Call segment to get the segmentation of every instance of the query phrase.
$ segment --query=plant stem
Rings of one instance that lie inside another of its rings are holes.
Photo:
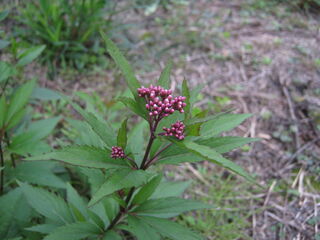
[[[8,149],[10,146],[10,140],[8,135],[6,131],[4,134],[4,135]],[[16,163],[14,157],[14,156],[11,152],[10,157],[12,162],[12,166],[15,168],[16,167]]]
[[[154,155],[154,157],[147,162],[143,169],[146,169],[156,161],[158,156],[164,151],[170,147],[173,143],[171,143],[169,144],[162,149]]]
[[[4,159],[2,145],[2,136],[0,139],[0,165],[1,169],[0,174],[0,195],[4,194],[3,193],[4,185]]]

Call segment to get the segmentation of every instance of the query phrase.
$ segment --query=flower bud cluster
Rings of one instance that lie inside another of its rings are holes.
[[[112,147],[111,157],[115,159],[120,158],[124,158],[126,157],[124,151],[121,147],[115,146]]]
[[[182,140],[185,138],[184,133],[185,126],[182,121],[178,121],[170,126],[172,127],[170,128],[168,128],[164,127],[163,130],[165,131],[164,135],[167,136],[175,136],[177,139]]]
[[[158,116],[158,119],[162,119],[164,117],[168,116],[174,112],[174,111],[178,111],[182,114],[184,112],[183,108],[187,105],[184,101],[187,99],[183,96],[179,96],[174,98],[173,99],[172,92],[173,91],[165,89],[160,86],[152,86],[152,85],[148,88],[142,87],[138,89],[138,95],[145,98],[147,102],[146,107],[146,108],[149,112],[149,115],[154,117]]]

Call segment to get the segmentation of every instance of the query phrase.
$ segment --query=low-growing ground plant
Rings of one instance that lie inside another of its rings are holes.
[[[53,74],[58,67],[74,67],[78,69],[82,69],[88,65],[97,64],[101,61],[104,52],[98,35],[99,30],[107,30],[111,27],[112,21],[112,17],[115,13],[113,6],[116,1],[96,0],[54,0],[50,1],[44,0],[27,1],[18,7],[19,11],[18,20],[23,26],[18,32],[23,39],[34,45],[42,44],[47,46],[45,53],[40,59],[50,68]]]
[[[90,185],[89,196],[81,196],[71,184],[66,185],[66,197],[58,192],[59,196],[53,192],[21,182],[20,187],[29,204],[37,213],[34,225],[25,230],[44,236],[45,240],[100,239],[137,239],[141,240],[160,239],[203,239],[200,234],[188,229],[172,220],[183,212],[199,209],[212,208],[211,204],[200,202],[179,197],[190,183],[186,182],[169,182],[165,180],[162,173],[157,171],[156,165],[173,164],[178,165],[184,162],[190,162],[209,161],[226,168],[253,183],[254,179],[243,169],[221,155],[240,146],[256,140],[248,138],[236,137],[219,137],[221,133],[232,129],[248,118],[250,114],[238,114],[222,113],[211,116],[207,116],[208,111],[204,110],[196,115],[192,114],[192,107],[200,89],[190,90],[186,81],[182,82],[182,95],[175,96],[175,92],[171,90],[169,78],[172,64],[167,64],[156,85],[147,87],[142,86],[134,75],[132,68],[112,41],[102,34],[107,46],[108,51],[124,74],[126,81],[131,92],[132,97],[122,97],[118,99],[136,115],[141,117],[141,121],[132,125],[129,119],[124,119],[116,132],[111,124],[92,111],[85,110],[71,100],[65,97],[73,107],[84,119],[83,131],[88,132],[87,137],[92,140],[86,144],[68,145],[44,154],[28,157],[26,161],[42,161],[53,160],[74,166],[87,178]]]

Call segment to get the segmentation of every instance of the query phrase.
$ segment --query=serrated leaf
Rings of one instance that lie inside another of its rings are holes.
[[[54,160],[77,166],[92,168],[107,169],[122,168],[126,168],[129,166],[123,161],[115,160],[110,157],[110,151],[90,146],[69,146],[62,149],[47,153],[42,155],[30,157],[24,160],[32,161]]]
[[[110,230],[106,232],[104,236],[103,240],[122,240],[122,237],[116,232],[112,230]]]
[[[141,117],[145,119],[147,119],[147,113],[145,109],[146,108],[141,108],[141,107],[134,99],[127,97],[119,97],[118,100],[119,101],[121,102],[133,112],[140,116]]]
[[[123,149],[125,149],[127,144],[127,123],[128,119],[125,119],[122,123],[120,128],[118,132],[117,141],[117,146],[119,146]]]
[[[137,89],[141,86],[137,79],[136,78],[133,70],[130,65],[121,52],[112,40],[108,38],[106,34],[102,32],[100,32],[101,35],[105,42],[107,50],[122,72],[128,85],[128,86],[132,93],[135,98],[137,98]]]
[[[90,237],[97,237],[98,239],[98,235],[101,234],[100,230],[93,224],[89,222],[78,222],[70,224],[58,228],[44,238],[44,240],[78,240]]]
[[[5,62],[1,61],[0,62],[0,83],[6,80],[10,77],[14,75],[15,73],[14,68],[12,66]]]
[[[39,188],[32,187],[31,185],[24,183],[19,183],[20,187],[22,188],[23,192],[32,208],[42,215],[46,217],[56,223],[64,224],[73,222],[73,218],[71,213],[67,205],[64,200],[53,193],[47,191],[43,189]]]
[[[186,107],[185,105],[184,110],[185,120],[189,119],[191,117],[191,113],[190,98],[190,93],[186,79],[184,79],[182,85],[182,95],[186,97],[185,104],[186,102]]]
[[[247,138],[232,136],[227,136],[225,137],[215,137],[203,140],[201,140],[197,141],[197,143],[211,147],[216,151],[219,153],[225,153],[242,146],[249,143],[261,140],[257,138]]]
[[[223,157],[223,156],[213,149],[207,146],[198,144],[194,142],[186,140],[185,140],[181,142],[175,142],[180,146],[182,146],[186,148],[190,151],[216,164],[226,168],[239,175],[245,178],[249,181],[255,183],[256,183],[253,177],[248,174],[243,168],[229,160]]]
[[[184,212],[195,210],[199,209],[212,208],[212,205],[207,204],[196,201],[173,197],[170,197],[166,198],[154,199],[148,200],[140,205],[136,208],[133,209],[133,212],[137,214],[137,215],[150,216],[158,217],[163,218],[169,218],[177,216]]]
[[[84,201],[78,193],[71,185],[70,183],[67,183],[66,187],[67,193],[67,200],[68,204],[72,204],[81,214],[82,216],[87,217],[88,217],[88,211],[86,203]]]
[[[45,101],[52,100],[52,101],[62,99],[61,95],[57,92],[53,90],[47,88],[37,87],[33,90],[32,97],[33,98]]]
[[[93,196],[89,203],[89,207],[97,203],[105,197],[111,194],[116,191],[124,188],[137,187],[143,184],[145,184],[150,176],[150,173],[148,173],[142,170],[121,169],[113,173],[113,174],[99,189]]]
[[[133,204],[138,204],[142,203],[148,199],[151,196],[158,186],[159,185],[162,178],[162,175],[158,175],[150,180],[146,185],[142,187],[139,191],[134,197],[132,201]]]
[[[98,135],[105,144],[110,148],[115,145],[116,141],[116,137],[115,136],[114,131],[111,126],[107,121],[103,122],[102,122],[93,114],[89,112],[87,112],[80,107],[69,99],[65,97],[65,98],[73,107],[86,121],[90,126],[94,132]]]
[[[182,154],[170,156],[159,159],[156,163],[157,164],[166,164],[177,165],[184,162],[199,162],[205,160],[203,157],[190,153],[185,153],[187,154]]]
[[[20,67],[24,66],[30,63],[38,57],[43,51],[46,47],[45,45],[40,45],[42,46],[38,46],[30,48],[26,50],[18,57],[19,59],[17,66]]]
[[[155,229],[158,232],[163,236],[173,240],[200,240],[204,239],[201,236],[194,232],[172,221],[160,218],[145,216],[140,216],[139,218],[143,223],[148,225]]]
[[[67,186],[66,185],[63,181],[63,180],[56,176],[53,172],[53,168],[56,167],[56,164],[52,162],[22,162],[17,165],[17,167],[8,171],[8,177],[9,175],[12,179],[16,179],[23,182],[28,182],[33,184],[37,184],[41,186],[47,186],[57,188],[64,188]]]
[[[23,85],[18,89],[16,91],[12,96],[10,100],[10,101],[6,117],[6,124],[8,124],[12,119],[13,115],[14,115],[20,111],[27,103],[30,97],[35,86],[36,82],[33,80],[34,81],[30,81]]]
[[[45,234],[48,234],[52,232],[57,228],[59,227],[59,225],[49,224],[38,224],[40,225],[36,225],[31,227],[26,228],[26,230],[30,231],[37,232]]]
[[[142,121],[137,124],[134,127],[130,132],[128,138],[128,147],[131,151],[135,160],[135,161],[139,167],[141,164],[142,158],[143,158],[145,142],[144,130],[147,129],[148,126],[146,121]]]
[[[170,75],[173,64],[172,60],[169,60],[161,74],[159,79],[158,81],[158,85],[161,86],[166,89],[170,89]]]
[[[216,118],[205,123],[201,126],[200,134],[202,138],[206,138],[218,135],[223,132],[231,130],[242,123],[245,120],[251,116],[253,116],[250,114],[225,114]]]
[[[177,197],[179,196],[190,186],[191,182],[192,181],[183,181],[171,182],[167,181],[165,182],[161,182],[154,192],[150,198],[153,199],[163,198],[170,197]]]
[[[134,234],[138,239],[139,240],[159,240],[161,239],[159,234],[158,234],[156,230],[155,230],[149,226],[143,223],[139,218],[132,215],[129,215],[128,218],[128,230]]]

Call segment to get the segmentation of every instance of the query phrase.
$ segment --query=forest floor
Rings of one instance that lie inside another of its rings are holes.
[[[179,220],[203,232],[210,239],[256,239],[260,240],[287,239],[320,239],[320,73],[320,25],[319,16],[312,15],[284,6],[274,5],[269,1],[233,0],[235,1],[197,0],[185,5],[178,5],[167,10],[159,8],[154,14],[146,17],[142,10],[128,12],[118,16],[119,21],[130,23],[130,27],[125,30],[126,42],[120,36],[117,41],[125,47],[131,45],[126,54],[135,67],[139,78],[146,83],[157,79],[167,60],[172,59],[174,63],[172,78],[172,87],[179,86],[185,77],[193,88],[201,83],[204,87],[197,107],[207,107],[216,112],[234,107],[236,113],[253,113],[252,117],[230,134],[241,136],[262,138],[259,142],[250,145],[229,154],[230,158],[248,170],[266,189],[260,189],[208,163],[201,165],[186,164],[181,167],[167,168],[167,177],[196,179],[192,189],[187,194],[212,202],[217,208],[196,216],[191,214],[183,217]],[[123,84],[116,70],[78,76],[76,80],[64,81],[64,74],[54,83],[43,78],[43,84],[59,89],[81,90],[100,93],[109,100],[115,91],[123,90]]]

